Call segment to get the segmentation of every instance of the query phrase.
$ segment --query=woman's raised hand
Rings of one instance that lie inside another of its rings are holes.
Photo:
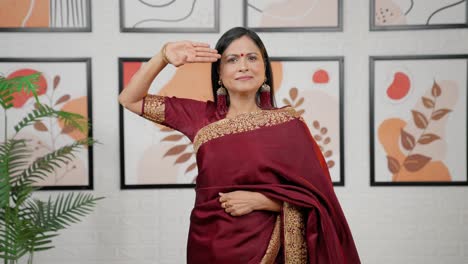
[[[212,63],[222,57],[218,54],[217,50],[210,48],[209,44],[205,43],[188,41],[178,41],[176,42],[172,42],[166,43],[164,47],[161,51],[163,57],[170,63],[177,67],[187,63],[194,63],[207,62]]]

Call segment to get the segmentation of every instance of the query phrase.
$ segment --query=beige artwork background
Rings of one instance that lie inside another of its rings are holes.
[[[277,0],[273,1],[269,0],[247,0],[248,8],[247,6],[248,27],[261,28],[294,27],[325,27],[338,26],[338,0]]]

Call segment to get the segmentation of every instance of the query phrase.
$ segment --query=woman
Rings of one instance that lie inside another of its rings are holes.
[[[187,250],[187,263],[360,263],[350,230],[334,192],[326,164],[306,125],[298,114],[290,106],[275,108],[271,65],[265,47],[256,33],[247,29],[238,27],[228,31],[220,38],[214,50],[208,44],[186,41],[168,43],[143,67],[138,71],[120,95],[119,100],[124,107],[153,121],[180,131],[193,142],[196,155],[198,170],[195,205],[192,211]],[[212,63],[212,79],[214,100],[205,102],[187,99],[146,94],[151,82],[168,63],[178,66],[194,62]]]

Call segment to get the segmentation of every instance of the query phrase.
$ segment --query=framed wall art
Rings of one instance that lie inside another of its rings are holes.
[[[374,31],[383,30],[413,30],[436,29],[459,28],[464,28],[468,27],[468,6],[466,0],[370,0],[370,30]]]
[[[183,1],[167,0],[163,1],[141,0],[120,0],[120,26],[121,32],[154,32],[177,33],[187,32],[200,33],[219,33],[219,0],[195,0]]]
[[[0,72],[6,79],[15,77],[28,75],[39,72],[41,73],[38,83],[38,98],[41,103],[55,109],[79,114],[88,118],[88,123],[92,125],[91,63],[91,58],[0,58]],[[29,140],[33,148],[31,162],[42,156],[74,142],[92,136],[92,130],[89,126],[86,133],[65,125],[63,121],[55,118],[44,118],[25,128],[15,135],[17,139],[21,138]],[[93,189],[93,147],[89,146],[80,148],[75,154],[75,158],[43,179],[38,181],[36,185],[41,186],[43,190],[68,190]],[[4,138],[6,132],[9,136],[15,134],[14,126],[26,115],[37,107],[32,95],[24,92],[13,93],[13,107],[9,109],[0,115],[0,121],[2,125],[6,123],[6,130],[2,129],[0,137]]]
[[[426,56],[380,56],[370,57],[370,140],[371,186],[383,186],[468,185],[467,164],[467,99],[468,55],[430,55]]]
[[[272,59],[272,64],[277,106],[280,107],[289,104],[302,114],[314,137],[321,148],[330,170],[332,179],[335,185],[344,185],[343,112],[343,57],[309,58],[298,58],[278,57]],[[188,138],[176,131],[154,123],[120,107],[120,144],[121,166],[121,189],[156,188],[190,188],[194,186],[198,174],[193,145]],[[205,101],[213,100],[212,96],[210,75],[211,69],[211,64],[188,64],[181,67],[166,67],[158,76],[151,86],[149,93],[162,95],[179,97]],[[119,58],[120,90],[124,89],[133,75],[149,58]]]
[[[5,0],[0,2],[0,32],[91,32],[91,0],[42,0],[38,1],[22,0]]]
[[[343,22],[342,0],[280,0],[276,1],[266,0],[244,0],[244,26],[252,29],[258,32],[294,32],[333,31],[343,31]]]
[[[179,132],[152,122],[120,107],[120,139],[121,189],[156,188],[192,188],[196,180],[197,170],[193,145],[189,139]],[[211,64],[203,63],[187,64],[180,67],[166,67],[158,76],[150,87],[149,93],[170,96],[174,96],[205,101],[213,99],[211,95],[211,84],[210,80]],[[127,85],[133,75],[149,58],[119,58],[119,74],[120,92]]]

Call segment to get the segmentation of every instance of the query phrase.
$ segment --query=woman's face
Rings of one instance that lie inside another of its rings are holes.
[[[219,76],[224,86],[231,93],[255,93],[265,80],[265,66],[263,57],[260,50],[252,39],[246,36],[240,38],[233,41],[222,54],[219,71]]]

